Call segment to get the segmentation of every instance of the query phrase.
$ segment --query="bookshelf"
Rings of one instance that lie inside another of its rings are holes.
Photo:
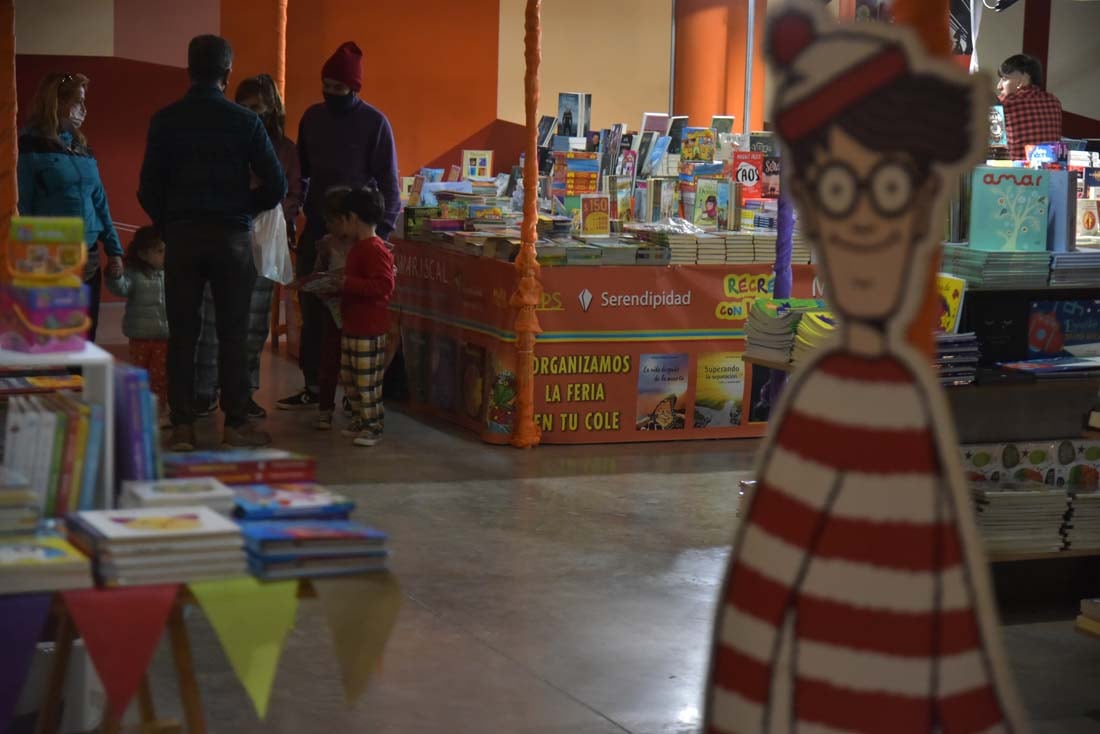
[[[96,488],[95,507],[108,508],[112,503],[115,473],[114,468],[115,456],[113,358],[110,354],[89,341],[80,352],[33,354],[0,349],[0,367],[25,368],[81,368],[83,373],[83,395],[86,402],[103,405],[104,425],[103,454],[100,465],[100,474]]]

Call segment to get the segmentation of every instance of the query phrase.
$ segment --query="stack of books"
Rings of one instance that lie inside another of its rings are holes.
[[[671,260],[670,248],[649,244],[640,246],[636,254],[636,265],[663,266],[670,264]]]
[[[975,333],[954,334],[938,333],[936,337],[937,354],[935,364],[940,384],[946,387],[955,387],[973,384],[976,378],[978,364],[980,360],[980,347]]]
[[[603,251],[600,247],[589,244],[578,242],[568,243],[565,249],[566,259],[566,265],[597,266],[602,265]]]
[[[808,264],[813,261],[812,250],[811,246],[808,240],[804,239],[800,233],[796,231],[793,235],[792,240],[792,264]]]
[[[975,507],[977,524],[988,551],[995,553],[1031,553],[1056,552],[1063,547],[1062,527],[1068,508],[1067,492],[1036,482],[974,483],[970,486]]]
[[[1076,252],[1058,253],[1052,255],[1051,261],[1049,282],[1051,286],[1070,286],[1093,287],[1100,283],[1100,251],[1074,251]]]
[[[774,262],[776,249],[777,235],[775,231],[758,231],[753,232],[755,257],[757,262]],[[792,256],[792,262],[796,262]]]
[[[746,346],[745,357],[768,362],[789,363],[798,325],[804,314],[811,311],[819,311],[823,306],[822,301],[807,299],[757,299],[751,307],[745,328],[746,334]]]
[[[13,396],[8,400],[4,431],[4,466],[27,480],[38,496],[38,504],[44,517],[59,517],[80,508],[92,506],[99,472],[104,436],[104,418],[102,406],[90,404],[77,397],[64,393]]]
[[[218,480],[210,477],[203,478],[167,479],[151,481],[123,481],[119,505],[123,508],[195,506],[201,505],[227,516],[232,515],[235,505],[234,491]]]
[[[965,279],[969,288],[1041,288],[1048,285],[1051,256],[1048,252],[997,252],[972,249],[964,245],[948,244],[944,247],[942,272]]]
[[[1094,490],[1087,490],[1075,491],[1070,489],[1070,509],[1063,530],[1065,545],[1066,549],[1079,550],[1100,550],[1100,491]]]
[[[372,528],[345,521],[278,521],[245,523],[242,527],[247,549],[249,569],[258,578],[266,580],[361,574],[385,570],[389,553],[385,546],[387,535]]]
[[[756,262],[753,236],[751,232],[731,232],[725,234],[726,252],[726,262],[733,264],[750,264]]]
[[[724,264],[726,261],[726,246],[725,237],[718,235],[699,235],[697,238],[697,257],[696,262],[699,264]]]
[[[609,239],[595,239],[587,240],[588,244],[598,248],[602,251],[602,265],[635,265],[639,245],[638,241],[626,240],[613,237]]]
[[[146,481],[161,477],[158,407],[156,398],[151,391],[147,372],[143,369],[117,363],[114,370],[116,475],[120,480],[133,480]]]
[[[8,594],[59,591],[92,587],[93,583],[89,559],[57,533],[44,531],[36,534],[0,536],[0,594]]]
[[[1083,357],[1065,356],[1061,357],[1040,358],[1016,362],[999,363],[1000,367],[1006,371],[1025,373],[1042,380],[1057,379],[1079,379],[1100,377],[1100,357]]]
[[[270,520],[300,520],[307,519],[346,520],[355,507],[355,503],[343,495],[328,490],[320,485],[311,483],[292,483],[288,484],[263,484],[239,486],[234,488],[235,517],[243,522]]]
[[[148,508],[77,512],[67,518],[69,538],[80,550],[93,558],[94,572],[102,585],[121,586],[168,583],[180,583],[246,575],[247,567],[240,529],[237,524],[207,507]]]
[[[0,466],[0,534],[21,533],[33,532],[39,523],[41,512],[41,504],[38,494],[32,489],[28,478],[19,472]]]
[[[201,478],[212,477],[228,485],[292,482],[313,482],[316,478],[316,461],[312,457],[278,449],[251,450],[199,451],[187,453],[164,453],[163,460],[165,476],[169,478]]]
[[[670,264],[696,264],[698,257],[698,244],[696,235],[685,233],[659,232],[655,240],[658,245],[669,248],[670,254]]]
[[[1077,617],[1075,623],[1076,628],[1081,632],[1096,637],[1100,637],[1100,599],[1083,599],[1080,603],[1080,613]]]
[[[814,311],[806,314],[800,319],[797,327],[791,355],[791,362],[797,365],[802,364],[812,357],[832,336],[837,327],[837,321],[833,315],[825,311]]]

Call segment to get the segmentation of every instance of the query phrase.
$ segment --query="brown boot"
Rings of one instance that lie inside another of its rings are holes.
[[[259,448],[267,446],[271,443],[271,437],[269,433],[255,429],[252,425],[247,423],[237,427],[225,426],[222,445],[227,448]]]
[[[195,434],[193,425],[189,424],[174,425],[165,444],[166,450],[174,452],[190,452],[195,450],[196,446]]]

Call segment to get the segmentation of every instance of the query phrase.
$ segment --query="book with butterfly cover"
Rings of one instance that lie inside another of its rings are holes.
[[[346,497],[313,483],[289,483],[285,484],[260,484],[235,487],[236,516],[243,520],[306,518],[323,517],[345,519],[355,507],[355,503]]]

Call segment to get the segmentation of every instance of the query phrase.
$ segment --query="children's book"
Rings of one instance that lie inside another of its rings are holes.
[[[1100,299],[1062,299],[1056,300],[1037,300],[1031,302],[1028,326],[1028,358],[1059,356],[1100,357]]]
[[[648,158],[644,162],[640,174],[641,177],[648,178],[655,172],[661,170],[663,160],[670,153],[671,138],[668,136],[662,136],[655,139],[651,147]]]
[[[725,230],[728,224],[729,198],[730,187],[728,182],[719,179],[701,178],[696,181],[696,185],[692,223],[706,231]]]
[[[648,354],[641,356],[639,367],[636,422],[636,430],[680,430],[685,428],[686,400],[689,376],[688,371],[691,360],[688,354]]]
[[[552,138],[555,133],[555,128],[557,124],[557,118],[550,115],[542,115],[538,124],[538,145],[544,147],[549,146]]]
[[[481,177],[488,177],[493,176],[493,150],[462,150],[462,178]]]
[[[166,453],[163,457],[166,476],[173,478],[196,477],[215,477],[227,485],[254,484],[272,482],[314,482],[316,477],[316,460],[311,457],[278,449],[262,449],[253,451],[241,450],[211,451],[199,451],[187,453]]]
[[[1079,199],[1077,202],[1077,224],[1076,231],[1078,236],[1100,236],[1100,202],[1096,199]]]
[[[1005,119],[1005,113],[1003,104],[995,104],[990,106],[989,121],[989,136],[988,145],[992,148],[1007,148],[1008,144],[1007,137],[1007,127]]]
[[[761,197],[763,193],[763,169],[765,154],[761,151],[735,151],[733,155],[733,180],[741,186],[742,197],[748,199]]]
[[[387,538],[385,533],[354,522],[326,520],[321,521],[253,522],[242,525],[242,531],[248,551],[254,555],[276,560],[304,557],[367,554],[373,554],[383,549]]]
[[[642,124],[640,130],[641,133],[652,132],[659,136],[666,134],[670,117],[667,113],[653,112],[645,112],[643,115]]]
[[[346,497],[328,490],[317,484],[306,483],[260,484],[235,487],[236,516],[243,520],[255,520],[322,517],[329,518],[346,518],[355,507],[355,503]]]
[[[234,505],[234,491],[213,477],[202,478],[166,479],[150,481],[123,481],[121,502],[124,507],[163,507],[201,505],[210,507],[224,514],[231,512]]]
[[[1049,196],[1048,172],[1043,170],[1009,169],[990,167],[976,167],[973,173],[970,218],[970,247],[977,250],[1010,252],[1017,251],[1045,251],[1047,247]]]
[[[605,236],[610,235],[610,198],[608,194],[583,194],[581,198],[581,235],[586,236]]]
[[[1100,357],[1074,357],[1070,356],[1035,359],[1025,361],[1002,363],[999,366],[1006,370],[1028,373],[1040,377],[1045,377],[1083,373],[1100,373]]]
[[[268,561],[249,554],[248,564],[250,572],[259,579],[269,581],[299,578],[312,578],[333,576],[356,575],[386,570],[388,553],[384,551],[380,553],[343,557],[306,558],[278,561]]]
[[[766,198],[778,198],[780,193],[781,169],[781,158],[777,156],[765,156],[762,165],[762,176],[761,183],[762,195]]]
[[[61,536],[52,532],[43,532],[36,534],[0,536],[0,588],[5,594],[63,590],[92,587],[92,579],[89,559]]]
[[[735,116],[713,115],[710,126],[715,132],[715,134],[732,134],[735,121]]]
[[[748,150],[754,152],[758,152],[762,153],[766,156],[780,156],[780,148],[774,132],[768,131],[755,131],[750,133]]]
[[[671,116],[668,121],[668,127],[665,134],[670,140],[666,151],[671,154],[680,154],[682,145],[684,130],[687,126],[688,120],[688,116]]]
[[[936,331],[949,334],[958,333],[967,283],[964,279],[939,272],[936,279],[936,285],[939,296],[939,317]]]
[[[572,92],[574,93],[558,93],[558,113],[557,117],[558,125],[557,135],[571,138],[578,137],[583,137],[590,131],[592,94],[586,93]]]
[[[686,127],[683,130],[683,136],[681,146],[681,162],[690,162],[695,161],[709,163],[715,160],[715,134],[711,128]]]
[[[239,537],[240,530],[237,524],[207,507],[199,506],[180,507],[155,507],[97,511],[82,511],[69,516],[79,527],[87,531],[96,546],[138,545],[147,541],[158,542],[168,540],[195,540]]]

